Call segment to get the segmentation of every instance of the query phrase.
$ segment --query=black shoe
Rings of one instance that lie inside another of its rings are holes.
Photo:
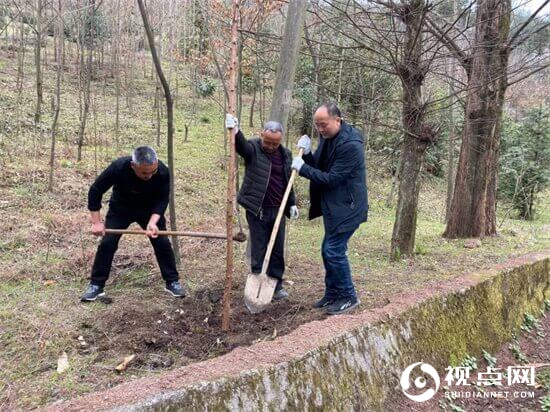
[[[105,295],[104,291],[103,290],[103,286],[96,285],[94,284],[90,284],[83,295],[80,300],[83,302],[91,301],[95,301],[98,297],[101,297]]]
[[[283,288],[282,287],[278,290],[276,290],[273,296],[272,300],[277,301],[281,300],[286,299],[289,297],[289,293]]]
[[[171,294],[173,295],[171,296],[182,298],[186,296],[186,292],[184,288],[180,285],[179,281],[173,281],[168,283],[167,282],[165,290]]]
[[[318,309],[324,308],[331,304],[335,302],[335,300],[330,298],[324,297],[323,298],[313,304],[313,308]]]
[[[349,298],[345,299],[339,299],[330,305],[326,307],[327,314],[332,315],[337,315],[345,313],[350,311],[359,305],[360,301],[356,298]]]

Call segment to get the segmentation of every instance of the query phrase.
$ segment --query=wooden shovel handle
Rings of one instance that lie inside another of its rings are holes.
[[[283,197],[278,212],[273,228],[266,252],[263,262],[261,275],[266,275],[271,255],[277,235],[278,231],[291,190],[295,179],[298,173],[297,170],[293,169],[288,183]],[[298,156],[302,158],[304,149],[300,148]]]
[[[177,236],[198,237],[218,239],[227,239],[227,235],[219,233],[196,232],[190,231],[172,231],[167,230],[163,231],[158,231],[159,236]],[[105,229],[105,234],[123,234],[142,235],[146,235],[146,230],[119,229]],[[233,236],[233,240],[240,242],[244,242],[246,239],[246,234],[239,232]]]

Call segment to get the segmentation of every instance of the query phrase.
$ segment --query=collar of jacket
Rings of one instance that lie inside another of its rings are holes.
[[[342,121],[340,129],[337,135],[332,139],[336,139],[335,140],[332,150],[329,154],[328,158],[328,162],[330,163],[335,154],[337,147],[347,142],[354,141],[358,141],[362,142],[363,140],[359,133],[353,133],[353,129],[350,125],[343,121]],[[327,139],[323,138],[320,143],[319,150],[322,150],[322,147]]]

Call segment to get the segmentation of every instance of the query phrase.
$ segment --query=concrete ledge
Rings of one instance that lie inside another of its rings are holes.
[[[511,338],[512,331],[520,325],[526,312],[537,313],[550,296],[549,251],[513,260],[490,271],[464,275],[431,288],[395,296],[385,307],[353,315],[332,317],[303,325],[291,333],[275,340],[237,349],[218,358],[194,364],[159,375],[140,379],[63,403],[49,406],[46,410],[146,410],[165,411],[188,410],[319,410],[380,409],[387,394],[396,390],[402,370],[413,362],[428,362],[438,370],[455,364],[467,354],[479,356],[482,350],[494,351]]]

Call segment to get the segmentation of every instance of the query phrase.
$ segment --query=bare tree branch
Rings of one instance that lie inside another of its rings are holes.
[[[531,22],[537,15],[550,1],[550,0],[546,0],[538,9],[531,14],[531,15],[514,34],[511,38],[508,43],[508,48],[513,49],[518,46],[513,44],[515,43],[514,42],[522,32],[522,31],[526,29],[527,27]]]

